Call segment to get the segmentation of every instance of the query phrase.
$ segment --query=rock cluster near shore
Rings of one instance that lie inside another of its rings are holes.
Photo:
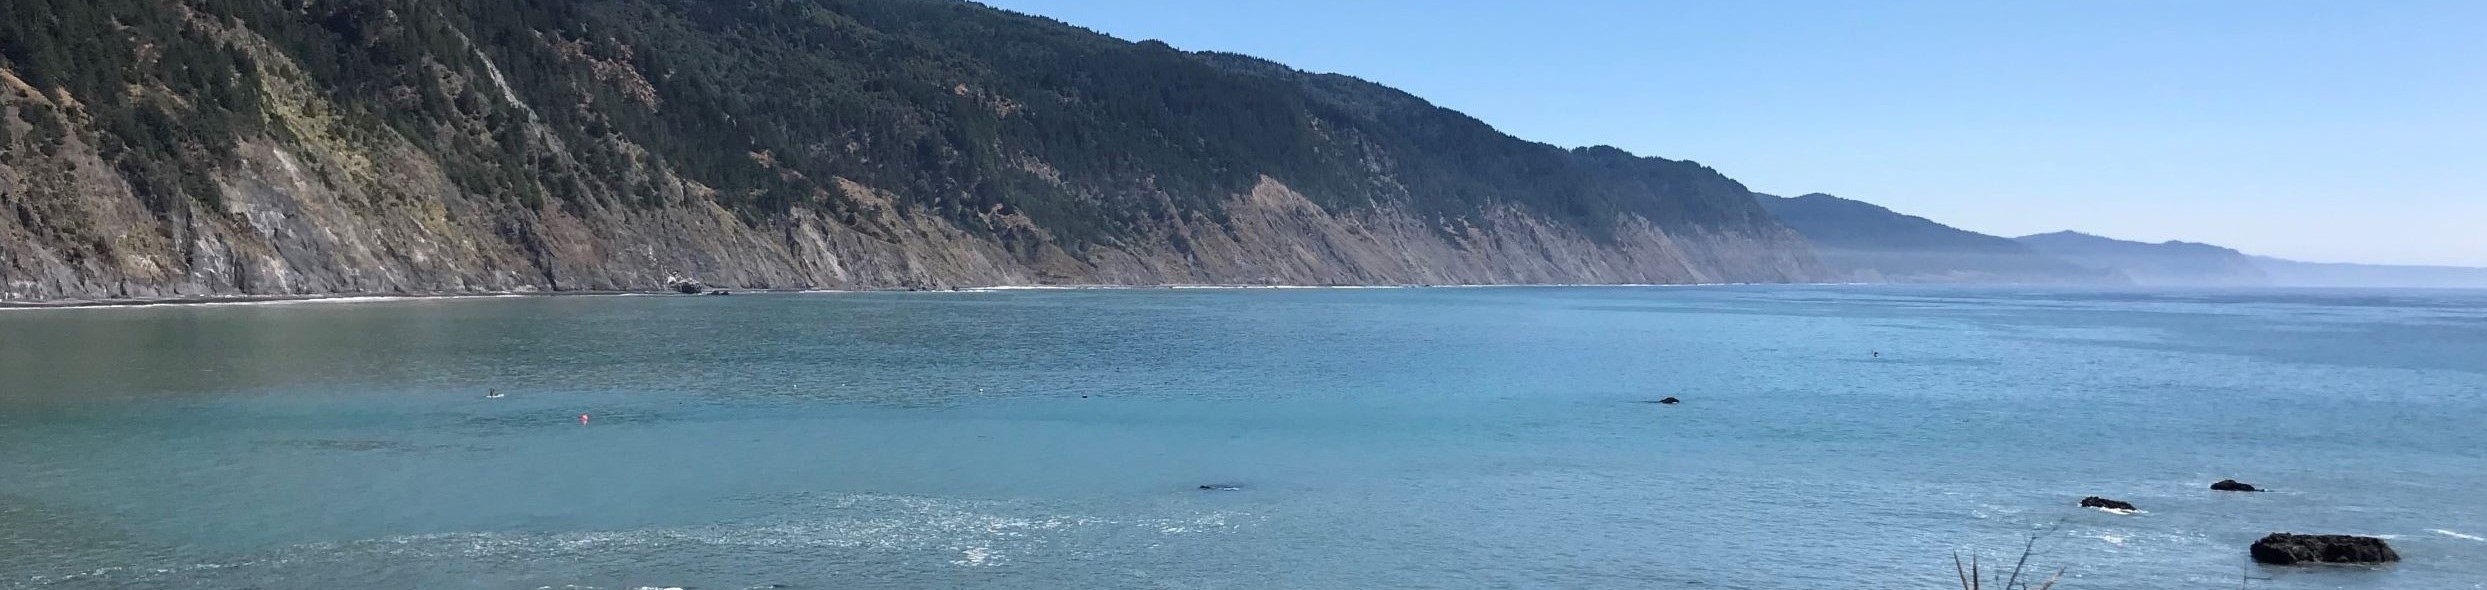
[[[2400,558],[2384,539],[2365,536],[2343,535],[2271,533],[2250,546],[2249,553],[2256,562],[2271,565],[2339,564],[2375,564],[2397,562]],[[2127,502],[2090,495],[2079,502],[2080,507],[2125,512],[2136,511],[2135,506]],[[2211,490],[2230,492],[2257,492],[2266,491],[2258,487],[2231,479],[2224,479],[2209,486]]]

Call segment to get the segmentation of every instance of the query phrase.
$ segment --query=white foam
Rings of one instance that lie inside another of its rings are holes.
[[[947,553],[949,563],[964,567],[995,567],[1010,564],[1014,555],[1044,547],[1081,531],[1143,531],[1154,534],[1211,534],[1251,518],[1248,514],[1224,512],[1166,514],[1154,517],[1107,517],[1051,512],[1043,506],[1018,503],[866,494],[818,498],[807,502],[813,509],[791,511],[809,516],[800,519],[645,529],[559,533],[482,532],[438,533],[298,545],[230,563],[171,566],[155,564],[106,568],[84,573],[32,579],[41,584],[97,582],[98,586],[147,586],[150,581],[194,578],[211,570],[280,566],[303,562],[326,564],[361,563],[383,554],[393,561],[421,561],[434,559],[567,560],[587,555],[650,554],[688,550],[762,551],[802,553],[843,550]],[[587,586],[566,586],[567,590],[584,590]],[[662,590],[672,586],[637,586]]]
[[[1071,286],[1027,285],[1002,285],[996,286],[969,288],[962,290],[983,292],[1000,291],[1019,291],[1070,290],[1081,289],[1085,287]]]
[[[1442,288],[1484,289],[1489,288],[1643,288],[1710,287],[1752,285],[1756,283],[1635,283],[1613,284],[1549,283],[1545,284],[1394,284],[1372,285],[1281,285],[1213,284],[1117,285],[1004,285],[962,288],[955,290],[961,292],[1051,291],[1086,290],[1354,290],[1375,289]],[[857,293],[873,291],[815,290],[805,293]],[[1788,286],[1815,286],[1838,285],[1832,283],[1801,283]],[[949,292],[940,290],[922,292]]]
[[[2466,540],[2483,542],[2487,542],[2487,537],[2483,537],[2442,529],[2427,529],[2431,532],[2443,535]]]
[[[2123,545],[2127,542],[2127,537],[2113,534],[2099,534],[2092,537],[2111,544],[2118,545]]]
[[[993,565],[994,552],[988,547],[976,546],[961,550],[961,558],[950,562],[955,565],[972,567],[979,566]]]
[[[2131,515],[2144,512],[2143,511],[2134,509],[2095,508],[2094,509],[2103,512],[2120,515]]]
[[[291,552],[312,554],[367,553],[550,558],[567,555],[659,550],[689,546],[815,550],[824,548],[893,551],[937,550],[955,552],[953,563],[964,566],[989,566],[1007,563],[1013,550],[1044,544],[1061,530],[1111,528],[1195,534],[1230,528],[1239,516],[1223,512],[1131,519],[1068,515],[1014,515],[1031,507],[1015,504],[885,495],[857,495],[829,499],[819,512],[832,514],[862,512],[871,517],[825,517],[765,523],[727,524],[638,530],[539,534],[488,532],[415,535],[294,547]]]

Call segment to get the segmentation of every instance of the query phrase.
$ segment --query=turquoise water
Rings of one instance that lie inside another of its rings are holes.
[[[1829,287],[1183,290],[545,298],[0,311],[0,588],[1381,588],[1938,588],[1951,584],[1954,552],[2001,557],[2035,535],[2039,567],[2065,569],[2069,589],[2250,588],[2487,588],[2487,362],[2487,293],[2378,291],[2139,292]],[[2385,568],[2280,569],[2251,565],[2244,547],[2270,531],[2387,535],[2407,561]],[[2130,500],[2143,512],[2122,516],[2074,507],[2087,494]],[[2204,486],[2230,476],[2280,491],[2221,495]]]

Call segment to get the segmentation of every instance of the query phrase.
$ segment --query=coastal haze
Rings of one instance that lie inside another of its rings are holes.
[[[2067,570],[2063,588],[2106,590],[2235,586],[2281,590],[2471,587],[2486,576],[2486,437],[2472,423],[2487,412],[2487,300],[2475,293],[2189,291],[2157,293],[1957,287],[1576,288],[1155,290],[534,298],[1,311],[0,480],[0,588],[715,588],[1566,587],[1933,588],[1951,583],[1954,551],[2007,560],[2035,535],[2038,567]],[[2404,559],[2388,568],[2266,568],[2247,561],[2245,545],[2275,530],[2383,535]],[[2088,494],[2128,500],[2142,509],[2126,516],[2074,506]],[[2241,478],[2275,491],[2234,495],[2206,485]]]

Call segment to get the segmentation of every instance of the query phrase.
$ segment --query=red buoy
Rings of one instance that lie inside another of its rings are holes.
[[[588,414],[584,413],[579,415],[579,424],[585,425],[590,422],[590,418]]]

